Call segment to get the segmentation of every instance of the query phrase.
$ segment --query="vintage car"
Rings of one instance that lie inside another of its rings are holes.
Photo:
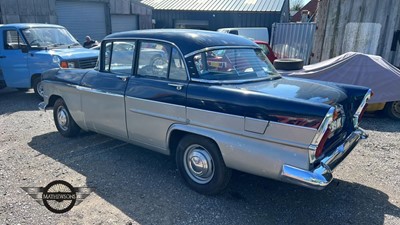
[[[63,136],[70,137],[78,135],[81,130],[92,131],[126,141],[173,157],[183,178],[190,187],[202,194],[215,194],[221,192],[228,185],[232,169],[321,190],[333,180],[332,170],[350,153],[360,140],[368,136],[358,125],[372,91],[368,88],[292,78],[283,78],[276,71],[257,44],[242,37],[210,31],[165,29],[133,31],[111,34],[102,41],[98,66],[91,70],[69,69],[52,69],[43,74],[44,101],[38,105],[43,110],[52,108],[56,127]],[[130,60],[119,60],[114,50],[127,43],[132,44]],[[225,69],[209,66],[215,55],[228,59],[231,65]],[[149,60],[146,51],[153,47],[164,52],[158,60]]]

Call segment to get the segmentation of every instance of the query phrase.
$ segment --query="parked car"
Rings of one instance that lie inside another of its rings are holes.
[[[174,157],[182,177],[191,188],[202,194],[217,194],[228,185],[232,169],[321,190],[333,180],[332,171],[353,149],[366,134],[359,126],[367,102],[372,91],[364,87],[319,82],[281,77],[263,53],[261,48],[252,41],[238,36],[209,31],[162,29],[124,32],[109,35],[102,41],[99,63],[95,69],[87,70],[54,69],[43,73],[44,102],[38,105],[43,111],[52,107],[56,127],[62,136],[71,137],[78,135],[81,129],[96,132],[129,142]],[[164,53],[161,64],[142,59],[149,46],[160,46]],[[113,58],[113,51],[122,43],[132,43],[130,62]],[[226,58],[231,65],[222,68],[209,66],[216,56]]]
[[[46,24],[29,24],[22,23],[14,24],[0,25],[0,57],[0,88],[9,87],[13,88],[26,89],[33,87],[35,92],[38,96],[42,97],[41,74],[48,69],[61,67],[66,68],[93,68],[97,60],[97,53],[92,50],[84,49],[68,31],[62,26]]]
[[[260,46],[264,53],[267,57],[271,63],[275,63],[274,62],[277,58],[274,52],[268,43],[263,41],[255,40],[254,42]]]

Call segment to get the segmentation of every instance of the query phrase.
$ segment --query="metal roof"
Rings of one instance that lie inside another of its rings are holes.
[[[219,11],[252,12],[279,11],[281,11],[284,4],[285,0],[142,0],[141,3],[152,7],[156,10],[171,10],[194,11]]]

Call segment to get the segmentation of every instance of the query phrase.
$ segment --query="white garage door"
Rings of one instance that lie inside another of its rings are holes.
[[[138,28],[138,19],[136,15],[111,15],[111,21],[112,29],[112,33],[124,31],[135,30],[139,29]]]
[[[56,10],[58,18],[58,24],[63,26],[67,28],[72,35],[82,44],[85,40],[85,36],[89,35],[95,40],[101,41],[106,35],[105,8],[105,4],[103,3],[90,2],[74,1],[56,1]]]

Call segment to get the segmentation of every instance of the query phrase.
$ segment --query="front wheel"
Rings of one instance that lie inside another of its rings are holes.
[[[72,117],[63,99],[59,98],[54,104],[53,111],[53,115],[55,123],[57,129],[63,136],[68,137],[73,137],[78,135],[80,131],[80,128],[76,123]]]
[[[44,92],[41,80],[41,77],[39,76],[34,78],[32,84],[35,94],[41,99],[43,99],[44,95]]]
[[[224,190],[228,185],[231,175],[231,170],[226,167],[218,147],[213,141],[207,138],[195,135],[185,135],[179,143],[176,152],[176,162],[178,169],[184,180],[185,180],[189,187],[202,194],[211,195],[217,194]]]
[[[385,105],[384,111],[386,114],[388,116],[393,119],[400,120],[400,101],[395,101],[393,102],[387,102]]]

